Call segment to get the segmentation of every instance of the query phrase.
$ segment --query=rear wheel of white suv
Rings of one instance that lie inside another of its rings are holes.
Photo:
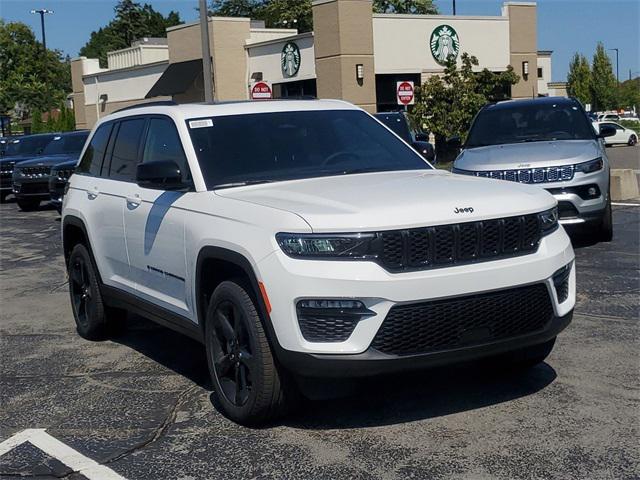
[[[211,297],[206,315],[205,335],[208,365],[217,398],[224,413],[231,419],[240,424],[251,425],[261,424],[279,414],[285,402],[285,394],[281,376],[274,359],[255,304],[245,288],[238,283],[231,281],[224,281],[216,288]]]

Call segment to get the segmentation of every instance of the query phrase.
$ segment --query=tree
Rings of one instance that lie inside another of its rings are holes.
[[[44,127],[42,119],[42,114],[40,110],[36,108],[32,111],[31,116],[32,120],[31,127],[31,133],[40,133],[44,131]]]
[[[68,60],[62,56],[61,52],[52,50],[43,51],[42,43],[36,41],[33,31],[26,24],[19,22],[12,22],[6,23],[0,18],[0,114],[6,114],[11,110],[14,114],[14,118],[21,120],[28,117],[30,111],[37,109],[44,112],[62,100],[71,89],[70,70]]]
[[[411,115],[415,124],[425,128],[435,135],[437,156],[446,161],[453,154],[446,148],[446,138],[456,135],[466,136],[474,116],[485,103],[506,98],[511,85],[518,82],[519,78],[510,66],[505,72],[494,73],[484,68],[481,72],[474,72],[473,67],[479,65],[478,59],[464,52],[461,57],[461,67],[457,66],[455,59],[451,58],[446,63],[443,75],[432,75],[417,91],[417,100]]]
[[[312,0],[212,0],[209,11],[213,15],[239,17],[247,17],[258,20],[264,20],[267,27],[286,27],[295,28],[301,33],[313,30],[312,7]],[[373,0],[373,11],[377,13],[437,14],[439,12],[431,0]]]
[[[591,82],[591,71],[589,63],[586,57],[578,53],[575,53],[571,61],[567,78],[567,88],[569,96],[577,98],[584,106],[592,101]]]
[[[166,28],[182,23],[178,12],[172,11],[165,17],[160,13],[154,10],[152,6],[146,3],[142,5],[131,0],[120,0],[114,9],[116,17],[105,26],[96,31],[92,32],[89,40],[80,51],[80,55],[99,59],[101,67],[107,67],[107,52],[129,47],[133,41],[145,37],[166,37]]]
[[[374,12],[379,13],[416,14],[438,14],[438,10],[431,0],[373,0],[373,8]]]
[[[599,42],[594,55],[592,64],[591,87],[592,99],[594,110],[604,110],[611,109],[616,107],[616,99],[617,81],[614,75],[611,61],[607,54],[603,44]]]
[[[640,77],[636,77],[636,78],[625,81],[620,84],[618,91],[618,106],[627,109],[632,109],[635,105],[636,111],[640,110]]]

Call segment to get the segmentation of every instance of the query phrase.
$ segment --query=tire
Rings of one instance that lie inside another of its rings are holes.
[[[34,211],[38,209],[40,204],[40,200],[34,199],[17,199],[17,204],[21,211],[28,212]]]
[[[632,135],[634,134],[630,135],[627,145],[630,146],[635,146],[637,143],[637,139],[636,135]]]
[[[208,365],[216,396],[223,414],[235,422],[245,425],[260,425],[274,418],[281,413],[285,405],[285,392],[281,375],[273,357],[262,323],[254,303],[244,287],[233,281],[224,281],[215,290],[211,297],[207,311],[205,325],[205,341]]]
[[[599,241],[604,242],[611,242],[613,238],[613,229],[612,214],[611,199],[609,195],[606,204],[605,211],[602,217],[600,222],[597,227],[596,234]]]
[[[116,309],[110,309],[104,303],[99,285],[97,272],[90,253],[84,244],[76,244],[71,252],[68,263],[69,290],[71,303],[78,333],[82,337],[89,340],[101,340],[105,338],[120,324],[119,320],[124,317],[124,312]]]
[[[491,362],[494,366],[504,371],[521,371],[529,369],[543,362],[552,351],[556,341],[556,337],[544,343],[535,345],[501,355],[492,359]]]

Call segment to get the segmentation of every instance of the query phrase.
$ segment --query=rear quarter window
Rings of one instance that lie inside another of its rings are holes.
[[[100,176],[105,153],[113,125],[112,123],[101,125],[96,131],[93,136],[83,155],[76,172],[93,176]]]

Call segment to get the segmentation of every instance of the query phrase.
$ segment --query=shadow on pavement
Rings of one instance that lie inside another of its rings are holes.
[[[272,426],[280,425],[308,429],[357,428],[395,424],[443,416],[458,412],[473,410],[509,401],[536,393],[552,383],[556,377],[556,371],[546,363],[520,373],[497,373],[476,364],[358,380],[332,381],[311,381],[316,398],[332,398],[328,400],[302,400],[297,410],[289,412]],[[130,315],[125,330],[111,341],[128,346],[167,368],[210,391],[212,386],[209,378],[204,347],[199,343],[136,315]],[[219,406],[213,392],[211,398],[212,408]]]

